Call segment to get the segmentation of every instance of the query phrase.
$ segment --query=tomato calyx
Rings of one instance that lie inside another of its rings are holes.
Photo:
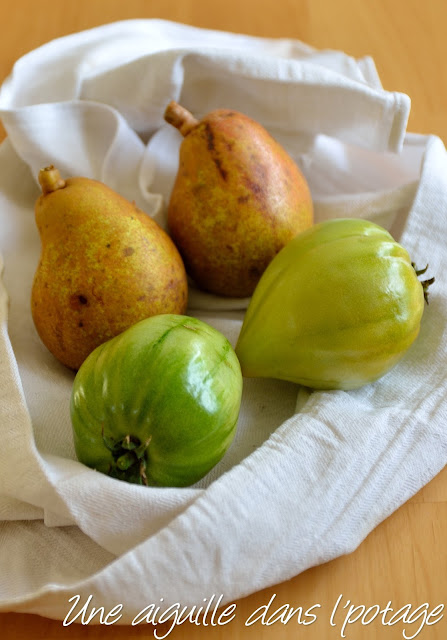
[[[428,302],[429,288],[435,281],[435,277],[433,277],[428,279],[420,281],[422,286],[424,295],[424,299],[427,305],[429,304]],[[414,262],[410,263],[414,269],[417,276],[425,274],[429,266],[428,263],[424,269],[420,269],[418,270]]]
[[[119,479],[140,484],[148,485],[145,454],[153,436],[150,436],[147,440],[143,442],[138,438],[129,434],[120,440],[116,440],[105,435],[103,430],[102,435],[104,443],[111,453],[114,461],[114,465],[111,464],[108,472],[110,476]]]

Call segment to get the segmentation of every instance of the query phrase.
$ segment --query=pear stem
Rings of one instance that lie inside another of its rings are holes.
[[[45,195],[52,192],[65,187],[65,181],[61,177],[58,169],[51,165],[42,169],[41,169],[38,175],[38,180],[42,190],[43,195]]]
[[[166,108],[164,115],[164,120],[179,130],[182,135],[185,136],[189,134],[191,130],[195,128],[200,123],[190,112],[175,101],[171,101]]]

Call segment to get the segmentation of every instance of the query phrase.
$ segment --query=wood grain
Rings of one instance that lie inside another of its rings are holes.
[[[16,0],[1,9],[0,32],[0,82],[9,74],[15,60],[32,49],[54,38],[116,20],[135,18],[164,18],[202,27],[269,37],[287,37],[299,39],[320,49],[340,49],[356,57],[370,55],[374,58],[385,89],[406,92],[413,100],[408,130],[423,133],[433,133],[447,141],[447,39],[445,35],[447,4],[444,0],[331,0],[227,0],[221,3],[199,0],[82,0],[70,2]],[[254,594],[237,602],[236,619],[227,627],[181,626],[167,637],[195,639],[209,637],[217,640],[229,636],[235,638],[330,640],[341,638],[343,620],[349,608],[342,609],[344,604],[385,607],[390,600],[395,610],[409,603],[415,608],[427,602],[431,611],[439,604],[447,604],[447,474],[445,469],[435,479],[372,532],[354,552],[329,563],[309,570],[289,581]],[[133,627],[72,625],[64,628],[61,623],[32,615],[5,613],[0,615],[1,639],[29,638],[50,640],[62,638],[81,639],[107,638],[120,640],[153,637],[153,629],[144,625]],[[244,625],[245,621],[260,606],[268,603],[276,593],[270,612],[287,604],[304,609],[319,604],[317,622],[306,626],[298,623],[295,616],[287,623]],[[345,629],[346,637],[352,640],[396,640],[403,637],[404,624],[385,625],[378,618],[364,626],[360,620]],[[437,622],[424,628],[416,637],[428,640],[444,640],[447,636],[447,613]],[[331,625],[329,616],[340,595],[341,603]],[[416,622],[407,626],[407,637],[417,632]]]

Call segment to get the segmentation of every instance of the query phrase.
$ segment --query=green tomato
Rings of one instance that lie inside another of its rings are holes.
[[[235,434],[241,400],[242,378],[239,362],[229,342],[221,333],[202,321],[188,316],[165,314],[143,320],[94,350],[82,364],[74,380],[70,406],[76,455],[81,462],[94,469],[126,481],[157,486],[188,486],[202,478],[223,457]]]
[[[423,312],[425,289],[433,280],[421,283],[407,251],[384,229],[373,223],[359,219],[340,219],[321,223],[298,235],[276,255],[259,282],[246,313],[236,348],[244,376],[269,377],[287,380],[315,389],[353,389],[379,378],[397,363],[417,337]]]

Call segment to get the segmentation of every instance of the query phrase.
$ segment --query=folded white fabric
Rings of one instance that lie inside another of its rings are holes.
[[[388,228],[408,249],[417,265],[430,261],[430,274],[441,274],[446,255],[447,199],[447,155],[440,138],[405,133],[410,104],[407,96],[382,90],[372,59],[355,60],[338,51],[316,51],[298,41],[267,39],[204,30],[159,20],[133,20],[111,24],[53,41],[21,58],[0,90],[0,114],[9,137],[0,147],[0,249],[4,266],[0,289],[0,423],[3,436],[0,475],[0,609],[33,612],[64,620],[74,594],[108,609],[123,603],[120,623],[127,623],[149,603],[194,606],[218,593],[222,604],[291,577],[307,568],[353,550],[374,527],[439,472],[447,461],[446,406],[446,284],[438,277],[423,319],[421,335],[400,364],[380,381],[353,392],[305,392],[294,385],[272,380],[246,380],[236,440],[220,464],[201,483],[186,489],[145,488],[120,482],[88,469],[75,460],[68,404],[74,374],[58,364],[41,343],[31,321],[29,296],[41,246],[33,217],[38,169],[53,162],[64,176],[79,175],[100,179],[136,203],[164,226],[165,206],[176,173],[180,135],[162,121],[168,100],[177,99],[198,117],[222,105],[243,111],[261,122],[288,149],[308,178],[315,204],[316,219],[353,216],[369,218]],[[225,300],[191,289],[189,312],[215,325],[235,344],[247,300]]]

